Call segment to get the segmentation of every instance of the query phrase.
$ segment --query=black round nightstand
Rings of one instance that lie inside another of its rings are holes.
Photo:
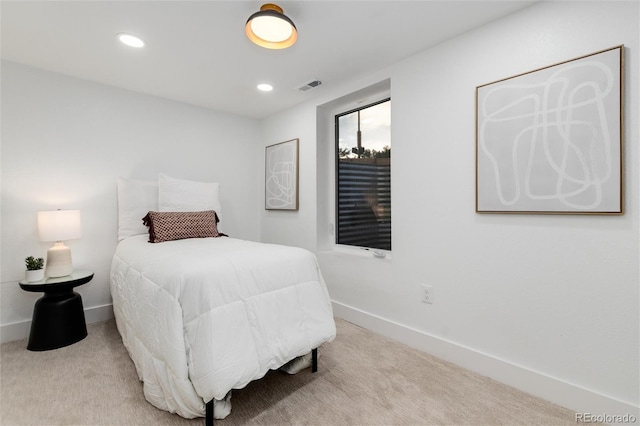
[[[42,351],[60,348],[77,342],[87,337],[87,332],[81,296],[72,289],[76,287],[88,283],[93,277],[93,272],[83,271],[74,271],[71,275],[43,280],[31,283],[23,281],[19,282],[20,287],[24,290],[31,292],[44,292],[44,296],[35,303],[27,350]]]

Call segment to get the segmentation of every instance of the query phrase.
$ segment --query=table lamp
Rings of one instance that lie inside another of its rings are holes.
[[[79,210],[56,210],[54,211],[38,211],[37,215],[39,238],[42,241],[54,241],[55,243],[47,252],[45,274],[48,277],[60,277],[70,275],[73,271],[70,247],[65,246],[63,242],[65,240],[77,239],[81,237],[81,222]]]

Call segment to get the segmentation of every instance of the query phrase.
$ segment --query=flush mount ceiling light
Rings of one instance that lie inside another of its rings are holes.
[[[273,86],[267,83],[262,83],[257,85],[257,89],[264,92],[268,92],[273,90]]]
[[[283,12],[282,8],[274,4],[268,3],[261,6],[260,11],[250,16],[245,25],[245,31],[248,38],[254,43],[262,47],[270,49],[283,49],[291,46],[297,41],[297,30],[294,24]]]
[[[130,34],[124,33],[118,33],[117,36],[120,41],[124,44],[131,47],[140,48],[144,46],[145,42],[141,39],[137,37]]]

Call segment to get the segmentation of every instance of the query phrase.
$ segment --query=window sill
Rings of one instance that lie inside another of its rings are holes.
[[[392,251],[374,249],[335,245],[333,247],[327,250],[322,250],[318,252],[318,254],[345,257],[354,257],[384,262],[391,262],[392,258]],[[377,256],[373,253],[380,253],[384,254],[384,257]]]

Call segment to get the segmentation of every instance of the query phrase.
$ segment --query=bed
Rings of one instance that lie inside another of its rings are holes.
[[[316,362],[317,347],[334,339],[336,331],[329,297],[315,256],[305,249],[253,242],[225,236],[218,230],[221,207],[217,195],[218,188],[175,179],[160,175],[158,183],[118,179],[119,241],[113,257],[110,275],[110,286],[116,323],[124,344],[133,360],[147,400],[156,407],[189,418],[207,416],[207,421],[212,423],[214,405],[216,418],[224,418],[229,412],[231,390],[243,388],[250,382],[262,377],[270,370],[311,358]],[[166,198],[172,184],[179,195]],[[147,226],[140,226],[145,216]],[[211,227],[217,235],[210,236]],[[185,191],[194,193],[185,197]]]

